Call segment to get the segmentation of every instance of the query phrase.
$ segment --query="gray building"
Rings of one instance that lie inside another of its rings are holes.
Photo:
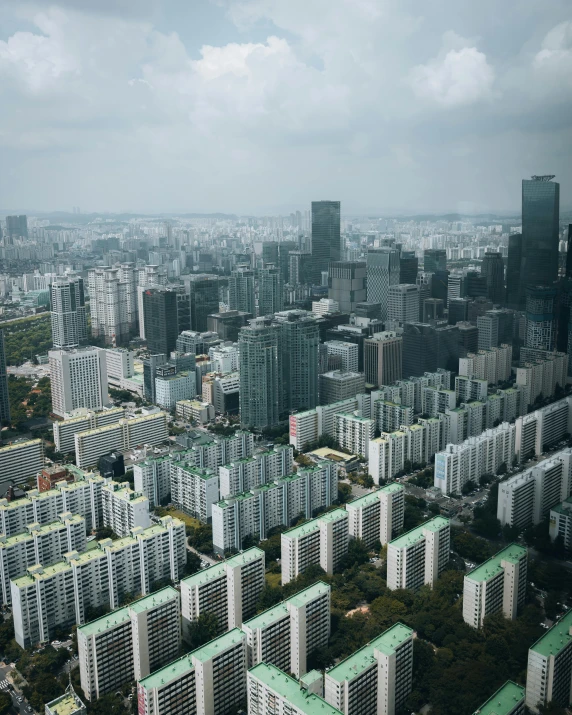
[[[84,284],[82,277],[68,277],[55,280],[49,287],[52,334],[54,348],[74,348],[87,341],[87,322],[85,305]]]
[[[321,281],[321,271],[327,271],[330,263],[340,261],[342,256],[340,221],[340,201],[314,201],[311,205],[311,219],[312,223],[311,232],[312,241],[311,282],[319,285]]]
[[[365,393],[365,377],[364,373],[352,372],[348,372],[340,370],[335,370],[323,374],[319,376],[319,387],[320,405],[332,404],[355,396],[355,395]]]
[[[289,411],[314,408],[318,403],[319,344],[319,325],[314,315],[300,310],[278,312],[274,317],[274,322],[279,330],[279,348],[281,363],[282,403],[281,410]]]
[[[371,338],[366,339],[364,343],[364,359],[365,379],[367,384],[372,386],[389,385],[402,378],[403,344],[403,338],[395,332],[386,331],[375,335]]]
[[[254,317],[251,313],[234,310],[230,310],[222,313],[216,312],[207,316],[207,331],[217,333],[220,339],[223,341],[237,342],[238,338],[239,330],[246,325],[248,320]]]
[[[255,279],[254,272],[248,265],[238,265],[231,273],[229,280],[229,307],[233,310],[243,311],[255,315]]]
[[[4,331],[0,328],[0,422],[9,422],[11,417],[10,410],[6,362],[4,335]]]
[[[270,427],[278,424],[281,408],[282,384],[282,356],[279,349],[279,327],[272,324],[269,319],[258,318],[249,321],[249,325],[241,329],[239,334],[240,410],[240,418],[242,426],[258,428]]]
[[[270,264],[259,270],[258,275],[258,314],[261,316],[271,315],[283,309],[283,284],[279,269],[274,265]]]
[[[399,252],[395,249],[387,247],[378,249],[369,249],[367,255],[367,301],[381,304],[381,319],[386,321],[389,298],[389,289],[391,285],[395,285],[399,283],[400,273],[400,267]]]
[[[367,296],[366,281],[366,262],[339,261],[329,263],[328,282],[328,298],[337,302],[341,312],[354,312],[357,304],[365,301]]]
[[[185,276],[185,282],[187,286],[189,294],[190,310],[190,329],[200,332],[211,330],[208,326],[208,316],[213,313],[217,313],[219,308],[219,281],[218,276],[211,274],[196,274],[198,275]]]

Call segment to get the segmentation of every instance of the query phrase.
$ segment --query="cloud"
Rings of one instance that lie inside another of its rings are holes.
[[[549,78],[551,82],[561,86],[562,81],[572,85],[572,21],[567,21],[559,24],[547,33],[542,43],[542,49],[538,51],[533,60],[533,67],[544,82]]]

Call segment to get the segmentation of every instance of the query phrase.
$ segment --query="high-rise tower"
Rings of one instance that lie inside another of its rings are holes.
[[[520,274],[522,255],[522,234],[514,234],[509,236],[506,278],[506,302],[508,307],[515,309],[521,305],[520,292],[521,279]]]
[[[273,325],[269,319],[260,318],[249,321],[248,326],[241,329],[239,335],[240,409],[240,422],[245,427],[261,428],[275,426],[279,421],[282,389],[281,380],[282,367],[279,346],[279,328]]]
[[[87,327],[83,279],[79,277],[68,277],[55,280],[49,287],[52,334],[54,348],[71,348],[78,347],[81,343],[85,343],[87,339]]]
[[[386,247],[378,249],[369,249],[367,255],[367,301],[381,304],[381,320],[387,320],[387,311],[389,299],[389,289],[391,285],[399,284],[400,272],[400,266],[399,253],[396,249]]]
[[[505,298],[504,279],[504,263],[500,252],[492,252],[486,251],[483,260],[481,270],[482,275],[486,277],[487,283],[487,296],[496,304],[504,303]]]
[[[311,314],[301,310],[294,310],[281,312],[274,316],[274,321],[279,327],[279,344],[281,357],[283,394],[282,401],[282,409],[288,411],[314,408],[318,403],[319,339],[319,325],[315,317]]]
[[[311,206],[312,216],[312,282],[320,285],[322,271],[327,271],[330,262],[342,260],[340,217],[340,201],[314,201]]]
[[[207,323],[208,315],[218,313],[219,307],[219,283],[218,276],[211,274],[198,274],[189,276],[188,288],[190,299],[190,317],[191,329],[198,332],[204,332],[208,330]]]
[[[231,273],[229,280],[229,306],[231,310],[237,310],[249,313],[255,316],[255,285],[254,272],[248,265],[238,265]]]
[[[271,315],[283,309],[283,284],[279,269],[274,265],[270,264],[259,270],[258,275],[258,286],[259,290],[258,309],[259,316]]]

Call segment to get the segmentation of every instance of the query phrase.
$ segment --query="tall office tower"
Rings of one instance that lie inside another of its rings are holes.
[[[264,241],[262,244],[262,262],[264,265],[269,264],[277,265],[278,261],[278,249],[279,243],[275,241]]]
[[[424,252],[424,272],[436,273],[438,271],[446,271],[446,250],[442,249],[426,249]]]
[[[147,266],[138,267],[135,272],[136,284],[135,288],[136,292],[139,337],[145,340],[143,296],[146,288],[163,286],[167,284],[167,274],[163,266],[153,265],[145,265]]]
[[[304,311],[285,311],[274,316],[274,323],[278,326],[279,350],[281,362],[281,382],[283,391],[281,409],[290,411],[314,408],[318,403],[319,343],[319,327],[318,322],[314,316]]]
[[[389,300],[387,312],[387,319],[404,323],[417,322],[419,318],[419,287],[414,284],[397,284],[389,287]]]
[[[483,274],[476,271],[467,271],[465,275],[466,279],[466,293],[469,297],[476,298],[486,298],[488,289],[487,278]]]
[[[446,566],[449,560],[450,536],[450,523],[448,519],[437,516],[388,543],[387,560],[387,584],[389,589],[393,590],[403,588],[417,589],[424,585],[432,586]]]
[[[255,282],[254,271],[247,265],[238,265],[231,273],[229,280],[229,306],[231,310],[237,310],[247,312],[255,316]]]
[[[219,312],[219,281],[218,276],[210,274],[196,274],[198,275],[185,276],[185,283],[189,293],[190,307],[190,329],[199,332],[204,332],[208,330],[208,316]]]
[[[176,290],[160,287],[146,289],[143,294],[144,320],[145,332],[148,349],[151,354],[163,354],[167,356],[175,350],[179,333],[189,329],[189,296],[180,290]]]
[[[296,286],[311,284],[312,256],[310,252],[295,250],[291,250],[288,255],[289,259],[289,264],[288,281],[291,286]]]
[[[365,379],[367,384],[373,386],[390,385],[402,377],[403,338],[395,332],[387,331],[375,334],[372,338],[366,339],[364,343],[364,359]]]
[[[271,315],[282,310],[283,310],[283,284],[279,269],[275,266],[270,264],[259,270],[258,275],[258,312],[259,316]]]
[[[450,273],[448,277],[447,286],[447,290],[448,304],[454,299],[463,298],[468,295],[467,274],[464,272],[458,272],[454,273]]]
[[[131,334],[136,330],[137,316],[137,310],[135,272],[131,264],[125,264],[120,267],[103,267],[90,270],[88,274],[88,283],[90,298],[91,329],[93,337],[102,337],[106,344],[115,346],[127,343]]]
[[[522,180],[522,249],[520,275],[520,304],[525,303],[526,289],[530,286],[551,286],[558,278],[559,211],[559,184],[551,181],[555,176],[534,176],[529,180]]]
[[[416,282],[418,271],[418,259],[414,251],[402,251],[400,255],[400,277],[399,282],[403,284],[415,284]]]
[[[556,289],[551,286],[528,286],[526,290],[526,324],[525,347],[546,350],[553,350],[555,345],[555,309]]]
[[[469,307],[471,302],[470,298],[453,298],[449,300],[448,311],[448,323],[451,325],[455,325],[459,322],[467,322],[469,319]]]
[[[572,669],[572,638],[569,633],[572,626],[572,611],[569,611],[559,620],[530,647],[528,654],[526,685],[526,706],[534,713],[538,713],[540,708],[552,703],[555,707],[568,708],[572,697],[571,679]]]
[[[504,263],[500,252],[492,252],[486,251],[481,268],[481,274],[486,277],[487,283],[487,295],[495,304],[504,303],[506,294],[504,284]]]
[[[443,271],[438,271],[432,274],[431,285],[431,297],[442,299],[446,306],[448,301],[448,283],[450,271],[447,270]]]
[[[290,279],[290,252],[298,250],[298,243],[293,241],[284,241],[278,244],[278,265],[283,283],[291,282]]]
[[[61,417],[68,413],[79,408],[100,409],[109,403],[106,363],[106,351],[95,347],[87,347],[70,350],[55,350],[49,351],[50,374],[52,390],[52,412]]]
[[[367,295],[366,284],[366,263],[355,261],[338,261],[329,263],[328,282],[328,298],[337,302],[341,312],[354,312],[357,304],[366,300]]]
[[[460,349],[459,357],[466,357],[468,353],[476,353],[478,350],[478,330],[477,326],[465,322],[461,322],[456,325],[458,329]]]
[[[366,262],[367,266],[367,301],[381,304],[381,320],[386,320],[389,300],[389,287],[399,283],[400,273],[399,252],[395,249],[386,247],[378,249],[368,249]]]
[[[521,288],[521,278],[520,274],[522,257],[522,247],[523,239],[522,234],[514,234],[509,236],[506,275],[506,302],[509,308],[517,309],[523,305],[520,294]]]
[[[11,417],[9,400],[8,385],[5,347],[4,336],[4,331],[0,328],[0,423],[5,422],[9,422]]]
[[[490,312],[477,318],[478,338],[478,349],[485,349],[487,350],[499,346],[499,321],[498,316],[494,315],[492,310]]]
[[[6,216],[6,230],[8,242],[12,244],[15,239],[24,238],[24,239],[28,238],[27,215],[21,215],[17,216]]]
[[[572,278],[572,224],[569,224],[568,229],[568,235],[566,255],[565,272],[565,278]]]
[[[240,409],[240,418],[242,426],[260,428],[273,426],[278,423],[282,405],[282,356],[279,349],[279,328],[264,318],[250,320],[248,326],[241,329],[239,335]]]
[[[426,323],[430,321],[439,321],[443,319],[444,315],[444,302],[442,299],[430,298],[426,298],[420,306],[421,320]]]
[[[311,203],[311,237],[312,241],[311,282],[320,286],[322,271],[328,271],[330,262],[339,262],[343,259],[341,242],[340,221],[340,201],[316,201]]]
[[[524,604],[527,580],[527,549],[517,544],[512,544],[467,574],[464,578],[463,607],[463,619],[469,625],[475,628],[482,628],[485,617],[497,613],[502,613],[507,619],[515,620],[518,611]]]
[[[83,278],[78,277],[70,277],[58,279],[49,285],[52,334],[54,348],[61,349],[78,347],[80,343],[85,343],[87,339],[87,324],[85,307]]]

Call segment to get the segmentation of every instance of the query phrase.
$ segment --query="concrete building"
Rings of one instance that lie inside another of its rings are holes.
[[[261,428],[274,426],[278,423],[282,406],[282,358],[279,348],[279,328],[271,323],[269,319],[259,318],[249,321],[249,326],[241,329],[239,335],[240,363],[240,414],[241,424],[247,427]]]
[[[549,522],[549,534],[552,541],[560,536],[564,543],[566,549],[570,550],[572,546],[572,498],[569,497],[560,504],[551,508]]]
[[[335,415],[343,413],[359,411],[361,416],[369,418],[371,414],[371,397],[367,394],[359,394],[354,397],[335,403],[319,406],[314,409],[290,415],[289,422],[289,438],[290,444],[299,450],[303,450],[306,444],[317,441],[324,434],[334,437],[335,429]]]
[[[75,692],[72,685],[70,684],[63,695],[56,698],[45,705],[45,715],[86,715],[86,707]]]
[[[390,433],[384,433],[378,438],[371,440],[369,446],[369,472],[373,479],[375,484],[382,484],[393,479],[396,475],[404,469],[406,454],[407,437],[404,431],[398,430]]]
[[[392,432],[398,429],[402,426],[410,426],[413,422],[413,408],[390,401],[386,400],[375,400],[373,406],[373,416],[375,420],[376,427],[383,433],[388,432]]]
[[[155,403],[160,407],[167,410],[174,410],[177,403],[182,400],[190,400],[196,396],[197,392],[195,380],[196,378],[194,371],[181,371],[173,375],[161,376],[155,377]]]
[[[17,442],[0,448],[0,484],[9,482],[18,483],[24,482],[28,479],[35,476],[44,466],[44,445],[43,440],[36,439]]]
[[[508,681],[476,711],[473,715],[523,715],[525,711],[525,688],[511,681]]]
[[[413,669],[413,630],[401,623],[397,623],[372,641],[329,670],[325,675],[325,700],[346,715],[354,713],[375,713],[381,715],[395,715],[403,706],[412,689]]]
[[[369,549],[379,542],[384,545],[390,541],[402,530],[404,521],[405,490],[402,485],[393,483],[345,504],[349,520],[349,533],[351,537],[361,539]]]
[[[367,299],[366,279],[366,262],[352,261],[333,260],[327,265],[328,275],[328,298],[334,300],[339,304],[341,312],[354,312],[357,304]]]
[[[218,334],[222,341],[228,341],[237,342],[239,330],[246,325],[248,320],[254,317],[251,313],[230,310],[221,313],[217,312],[212,313],[207,316],[207,325],[206,330]]]
[[[134,528],[139,527],[145,529],[150,526],[149,501],[147,497],[141,493],[130,489],[129,482],[119,483],[115,481],[110,481],[102,487],[102,502],[103,526],[109,528],[120,537],[129,536]]]
[[[365,393],[365,377],[363,373],[351,372],[346,372],[342,370],[335,370],[319,375],[319,389],[320,405],[331,404],[354,397],[355,395]]]
[[[335,415],[335,422],[334,435],[337,442],[343,449],[348,449],[351,453],[364,456],[368,454],[370,441],[374,438],[375,430],[375,424],[374,420],[362,417],[358,414],[342,413]]]
[[[478,339],[478,350],[488,350],[499,345],[499,319],[493,310],[477,317]]]
[[[507,381],[511,377],[512,361],[512,346],[503,344],[498,347],[494,347],[488,350],[479,349],[478,353],[467,353],[466,357],[459,357],[459,375],[486,380],[491,385],[495,385],[499,382]]]
[[[182,580],[181,587],[183,638],[188,641],[190,625],[204,613],[211,613],[217,617],[219,633],[240,626],[243,621],[252,617],[256,612],[256,606],[265,584],[265,561],[264,552],[260,549],[253,547],[235,556],[216,564]]]
[[[65,349],[76,348],[87,341],[87,325],[83,278],[75,276],[55,279],[49,286],[52,333],[53,344],[55,349]]]
[[[450,535],[450,523],[448,519],[438,516],[424,523],[410,531],[389,542],[387,554],[387,585],[391,590],[406,588],[415,590],[424,585],[433,585],[449,561]]]
[[[463,605],[463,618],[466,623],[474,628],[482,628],[485,617],[497,613],[501,613],[510,620],[514,620],[524,604],[526,592],[527,560],[527,549],[517,544],[511,544],[470,572],[464,578]]]
[[[183,461],[172,462],[170,471],[171,493],[171,500],[176,507],[205,523],[210,523],[212,516],[212,507],[219,501],[219,479],[217,473],[209,468],[195,467],[192,463]]]
[[[540,707],[552,702],[563,709],[568,707],[572,698],[571,688],[572,664],[572,611],[569,611],[558,621],[529,649],[526,682],[526,705],[533,713],[538,713]]]
[[[88,272],[88,286],[90,297],[91,330],[94,337],[102,337],[106,344],[114,346],[126,344],[131,334],[137,330],[137,303],[136,278],[133,264],[125,263],[118,267],[100,267],[92,269]]]
[[[101,409],[109,403],[106,363],[106,351],[98,348],[89,347],[66,350],[49,350],[50,375],[52,390],[52,410],[54,414],[63,417],[68,413],[79,408]]]
[[[90,702],[135,679],[142,678],[176,656],[180,646],[180,612],[178,591],[171,587],[167,587],[132,603],[127,607],[116,610],[77,629],[78,650],[81,684],[85,696]]]
[[[340,356],[341,360],[341,370],[348,372],[359,372],[359,347],[357,344],[338,340],[332,340],[324,342],[328,355]]]
[[[134,352],[124,348],[110,348],[106,350],[106,365],[108,385],[116,389],[125,389],[125,383],[134,376]]]
[[[220,494],[223,498],[248,491],[293,473],[293,450],[292,446],[277,445],[274,449],[256,454],[250,457],[234,461],[219,467]]]
[[[385,247],[377,249],[368,249],[366,262],[367,266],[367,301],[381,304],[381,320],[387,320],[387,314],[389,302],[389,293],[390,287],[399,283],[400,264],[399,257],[399,251],[393,248]]]
[[[61,421],[55,421],[53,425],[54,439],[56,450],[64,454],[74,451],[75,445],[75,434],[111,424],[118,423],[120,419],[125,418],[125,410],[122,408],[112,408],[95,412],[86,410],[84,414],[67,418]]]
[[[170,471],[171,473],[171,456],[168,454],[162,457],[146,459],[141,462],[133,464],[134,481],[135,491],[144,494],[148,499],[150,509],[163,504],[168,498],[171,492]]]
[[[312,301],[312,312],[316,315],[326,315],[331,313],[335,313],[339,312],[339,303],[334,300],[323,298],[318,301]]]
[[[281,538],[281,544],[282,584],[284,585],[305,571],[310,564],[318,564],[329,574],[333,574],[343,556],[347,552],[349,536],[348,512],[344,509],[335,509],[315,519],[282,533]]]
[[[455,377],[455,394],[458,402],[467,402],[475,400],[482,401],[486,401],[488,394],[488,381],[460,375]],[[449,407],[449,409],[453,409],[454,407]]]
[[[248,712],[260,714],[271,713],[278,715],[313,715],[318,712],[324,715],[341,715],[339,710],[330,705],[314,692],[308,691],[303,684],[298,682],[273,665],[261,662],[249,671],[247,675],[248,701]]]
[[[395,332],[387,331],[378,333],[364,341],[364,366],[366,383],[376,387],[393,384],[402,377],[402,364],[403,338]],[[402,288],[399,284],[393,288]]]
[[[516,429],[515,448],[517,456],[520,462],[532,456],[539,456],[544,452],[546,447],[558,442],[568,433],[572,433],[572,397],[566,397],[534,412],[520,417],[515,422]]]
[[[398,284],[389,287],[389,298],[387,314],[387,319],[396,321],[402,324],[406,323],[413,323],[419,321],[419,308],[420,296],[419,287],[415,284]]]
[[[176,402],[175,408],[177,418],[181,419],[188,422],[197,423],[201,425],[207,424],[215,421],[215,409],[214,405],[207,402],[203,402],[198,400],[180,400]]]
[[[331,586],[319,581],[242,624],[242,630],[246,633],[250,667],[263,663],[271,664],[283,671],[300,677],[307,672],[307,658],[316,648],[326,647],[330,636],[330,596]]]
[[[565,385],[567,380],[568,358],[567,353],[547,353],[543,351],[528,350],[524,348],[521,354],[521,362],[516,371],[516,385],[522,388],[525,393],[526,405],[531,407],[540,394],[545,397],[552,397],[555,393],[557,386],[561,387]]]

